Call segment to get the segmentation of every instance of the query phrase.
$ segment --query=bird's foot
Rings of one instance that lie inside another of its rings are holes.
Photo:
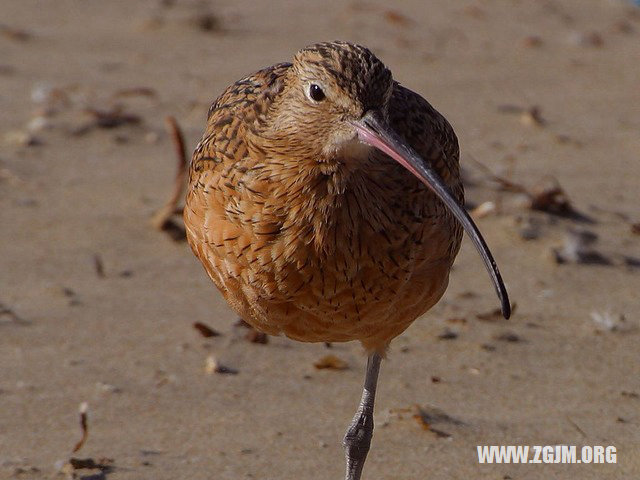
[[[364,465],[370,446],[374,428],[373,417],[373,410],[361,407],[358,410],[344,437],[343,444],[345,448],[347,467],[345,480],[360,480]]]

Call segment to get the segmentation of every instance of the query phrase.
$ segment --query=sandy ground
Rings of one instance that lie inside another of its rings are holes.
[[[396,341],[381,374],[374,440],[364,477],[368,479],[640,479],[640,387],[639,348],[640,237],[631,228],[639,220],[640,137],[640,10],[625,1],[406,1],[388,9],[383,2],[115,1],[3,0],[0,7],[0,478],[53,479],[80,437],[78,404],[89,403],[89,439],[74,458],[112,459],[111,470],[77,470],[77,477],[96,479],[339,479],[344,474],[341,438],[359,399],[365,359],[358,344],[334,345],[333,350],[272,337],[267,345],[251,344],[187,247],[150,227],[149,219],[171,190],[175,161],[171,138],[164,132],[163,117],[174,114],[185,131],[190,151],[200,138],[208,105],[231,82],[263,66],[290,59],[297,49],[312,42],[341,38],[369,45],[392,70],[396,79],[427,97],[450,120],[460,137],[471,205],[494,200],[499,210],[477,220],[499,262],[517,309],[512,321],[476,317],[498,306],[482,264],[469,243],[465,241],[444,300]],[[478,465],[476,444],[534,445],[615,445],[619,451],[615,465]],[[584,221],[529,210],[520,195],[498,191],[474,161],[530,189],[547,176],[555,177]],[[568,229],[585,229],[599,236],[581,262],[556,263],[552,249],[565,245]],[[108,111],[118,104],[123,110],[122,125],[104,129],[86,108]],[[330,352],[348,363],[347,370],[316,370],[313,363]],[[205,374],[206,358],[213,355],[237,375]],[[205,339],[191,325],[203,321],[222,335]],[[417,404],[428,414],[429,430],[413,417]]]

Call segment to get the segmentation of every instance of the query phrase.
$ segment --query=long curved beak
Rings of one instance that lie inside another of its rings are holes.
[[[430,189],[431,189],[462,225],[464,229],[471,239],[482,258],[492,280],[500,301],[503,316],[508,319],[511,313],[511,307],[506,289],[502,279],[497,265],[486,243],[477,227],[467,212],[457,201],[443,181],[432,167],[424,160],[401,138],[390,127],[378,111],[368,111],[361,120],[352,122],[357,131],[359,140],[376,148],[391,157],[412,173]]]

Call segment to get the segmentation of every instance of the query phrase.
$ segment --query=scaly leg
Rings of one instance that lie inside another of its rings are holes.
[[[365,380],[362,397],[358,409],[350,426],[347,431],[343,441],[346,453],[346,473],[345,480],[360,480],[365,461],[369,450],[374,427],[373,418],[374,405],[376,389],[379,371],[382,358],[378,353],[373,353],[368,358]]]

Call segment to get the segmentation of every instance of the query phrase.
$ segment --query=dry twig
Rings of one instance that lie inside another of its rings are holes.
[[[172,219],[173,215],[181,213],[182,209],[178,207],[180,200],[184,195],[186,185],[187,159],[184,137],[183,133],[174,117],[168,116],[165,120],[166,126],[172,138],[175,147],[177,162],[177,167],[174,182],[173,191],[164,206],[155,213],[152,219],[152,224],[156,229],[168,232],[172,237],[176,241],[184,239],[185,235],[184,227],[178,224]]]
[[[88,437],[88,417],[87,413],[88,409],[88,405],[86,402],[82,402],[79,409],[80,417],[80,423],[82,435],[81,439],[77,442],[72,451],[73,454],[79,451],[85,443]]]

